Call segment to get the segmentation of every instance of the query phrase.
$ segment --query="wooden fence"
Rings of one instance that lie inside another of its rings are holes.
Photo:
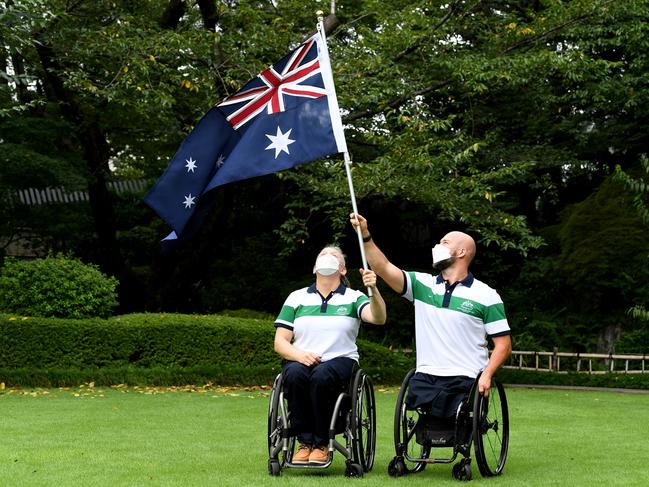
[[[507,364],[503,368],[540,371],[560,373],[574,372],[592,374],[600,374],[611,372],[634,374],[639,373],[649,373],[645,363],[649,358],[646,354],[608,354],[560,352],[513,351]]]
[[[84,190],[78,191],[68,191],[62,187],[40,189],[32,188],[18,190],[16,193],[19,202],[26,205],[34,205],[64,203],[74,203],[78,202],[89,201],[89,197],[88,192]],[[138,180],[129,180],[111,181],[107,182],[108,188],[118,193],[133,192],[140,192],[145,190],[152,185],[152,181],[144,179]]]

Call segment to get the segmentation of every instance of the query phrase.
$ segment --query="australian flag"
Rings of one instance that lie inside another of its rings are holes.
[[[247,83],[240,91],[224,100],[207,112],[183,142],[164,173],[145,197],[145,201],[174,229],[165,241],[193,234],[211,205],[210,193],[218,186],[236,181],[277,172],[331,154],[347,151],[326,44],[318,33]]]

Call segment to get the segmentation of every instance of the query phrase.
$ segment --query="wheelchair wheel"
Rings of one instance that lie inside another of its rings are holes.
[[[394,439],[396,455],[393,468],[389,469],[389,473],[398,476],[408,473],[415,473],[423,470],[426,466],[426,462],[409,462],[405,457],[406,453],[410,458],[428,458],[430,451],[430,445],[421,445],[417,444],[414,437],[415,433],[415,427],[419,419],[418,411],[408,410],[405,403],[408,392],[410,379],[415,372],[415,369],[411,369],[403,381],[399,392],[395,409],[394,424]]]
[[[283,439],[285,435],[285,426],[281,411],[280,400],[282,388],[282,374],[278,374],[274,382],[269,401],[268,418],[268,441],[269,463],[269,474],[278,476],[281,469],[292,456],[295,438],[290,436],[288,443],[288,448],[285,452],[282,447]],[[287,411],[287,405],[285,400],[284,411]]]
[[[470,465],[470,459],[464,458],[459,462],[454,465],[452,469],[452,475],[455,480],[466,481],[472,481],[472,473]]]
[[[509,420],[508,407],[504,388],[500,382],[493,380],[488,399],[481,395],[476,388],[473,407],[473,436],[476,460],[482,477],[496,476],[502,473],[507,456],[509,439]]]
[[[376,424],[375,401],[373,386],[369,377],[359,370],[354,379],[351,412],[351,422],[354,437],[352,442],[352,446],[354,462],[360,466],[364,472],[369,472],[372,468],[374,464],[376,440]]]

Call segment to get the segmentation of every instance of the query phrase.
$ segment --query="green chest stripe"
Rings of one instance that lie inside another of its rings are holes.
[[[485,324],[505,319],[505,311],[503,303],[498,303],[488,306],[473,300],[452,295],[447,309],[463,313],[481,319]],[[414,299],[437,308],[442,308],[444,301],[444,294],[435,294],[432,289],[418,281],[414,279],[413,286]]]
[[[481,319],[485,324],[505,319],[505,312],[503,303],[498,303],[490,306],[486,306],[470,299],[452,296],[447,309],[455,311]],[[437,308],[443,308],[443,295],[435,295],[430,291],[424,295],[415,296],[415,299]]]
[[[485,318],[485,311],[487,307],[477,302],[472,300],[451,295],[447,309],[463,313],[474,317],[481,318]],[[444,301],[444,294],[434,294],[431,288],[416,282],[414,292],[415,299],[437,308],[442,308]]]
[[[452,296],[449,304],[448,309],[456,311],[472,316],[479,318],[484,318],[485,306],[481,304],[471,300],[463,298],[457,297]]]
[[[327,304],[326,312],[321,312],[321,305],[315,305],[309,306],[301,305],[295,309],[295,318],[314,316],[344,316],[356,318],[356,312],[354,304],[350,303],[351,304],[337,305]]]

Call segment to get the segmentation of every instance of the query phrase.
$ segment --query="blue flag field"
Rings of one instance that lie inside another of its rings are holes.
[[[164,173],[145,197],[145,202],[157,212],[173,230],[165,240],[187,237],[196,231],[211,205],[210,193],[217,187],[228,183],[277,172],[332,154],[347,151],[326,44],[318,33],[247,83],[240,91],[224,100],[208,111],[182,143]]]

